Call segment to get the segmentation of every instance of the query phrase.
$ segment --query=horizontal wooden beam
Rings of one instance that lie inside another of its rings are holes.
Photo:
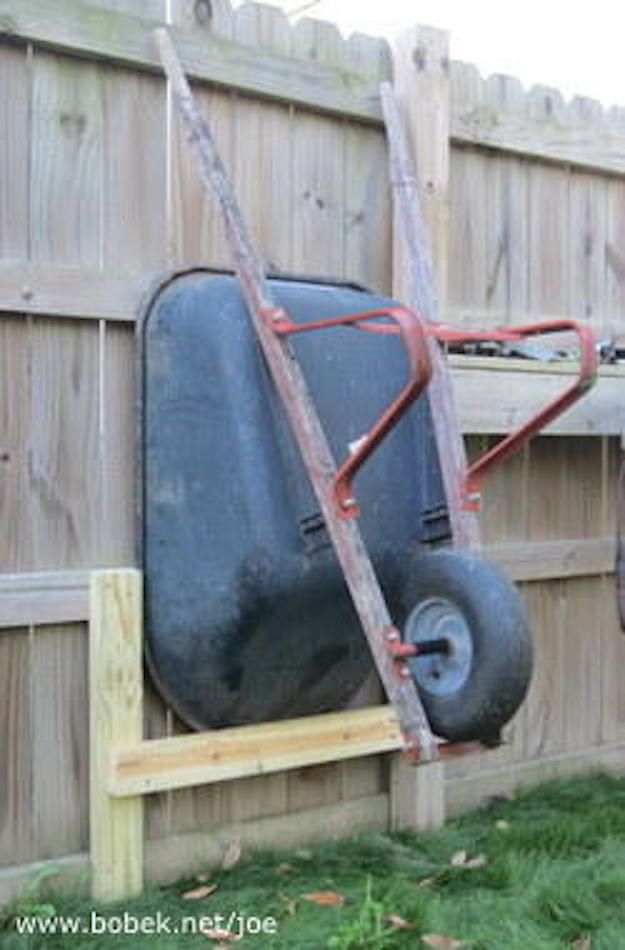
[[[501,566],[512,581],[519,582],[526,582],[613,573],[615,558],[615,540],[611,537],[588,539],[568,539],[562,540],[500,544],[487,546],[484,551],[485,556]]]
[[[128,797],[270,773],[402,749],[403,740],[395,713],[388,705],[371,708],[212,731],[163,739],[147,740],[114,753],[108,792],[115,797]]]
[[[33,625],[70,623],[87,620],[89,615],[88,578],[90,573],[79,570],[67,570],[65,571],[0,575],[0,628],[28,627]]]
[[[31,265],[20,261],[0,260],[0,312],[37,315],[43,317],[61,317],[97,320],[102,319],[132,323],[136,320],[141,302],[154,284],[154,274],[108,274],[79,267],[48,265]]]
[[[570,384],[577,372],[576,365],[563,363],[545,363],[529,360],[477,358],[457,356],[450,359],[462,430],[466,434],[501,434],[510,432]],[[544,434],[577,436],[606,435],[620,436],[625,430],[625,403],[623,396],[625,377],[625,366],[601,366],[596,384],[584,397],[544,430]]]
[[[88,590],[89,570],[70,570],[66,571],[0,575],[0,629],[87,621],[89,616]],[[592,539],[567,539],[552,541],[542,540],[489,545],[483,549],[483,555],[501,565],[513,580],[521,582],[613,573],[615,543],[612,536]]]
[[[587,124],[578,123],[569,126],[518,115],[489,107],[477,107],[469,110],[454,110],[451,123],[451,145],[485,148],[538,161],[570,166],[610,175],[625,176],[625,129],[597,129]]]
[[[445,784],[446,807],[449,815],[457,815],[482,806],[496,797],[512,797],[519,788],[527,789],[534,786],[559,779],[604,773],[619,775],[625,774],[625,739],[614,741],[552,755],[544,755],[538,758],[493,767],[485,757],[479,768],[467,776],[447,778]]]
[[[189,78],[256,96],[382,126],[382,115],[378,90],[380,80],[391,75],[363,73],[360,58],[350,56],[350,40],[343,41],[345,57],[339,57],[340,66],[298,56],[279,56],[257,46],[245,45],[202,28],[169,27]],[[570,108],[563,117],[531,108],[520,112],[489,101],[466,102],[466,97],[452,95],[451,140],[456,147],[472,146],[615,175],[625,175],[625,128],[620,117],[606,113],[601,121]],[[152,37],[154,22],[132,13],[92,5],[82,0],[0,0],[0,35],[78,56],[118,63],[144,71],[161,72]],[[468,68],[455,62],[454,73]],[[489,84],[480,78],[470,85]]]
[[[252,95],[331,113],[365,122],[381,122],[378,88],[380,76],[363,75],[348,63],[342,68],[325,64],[316,60],[274,55],[258,46],[247,46],[198,28],[192,29],[170,26],[170,32],[188,77]],[[77,56],[109,61],[161,74],[162,70],[153,37],[155,23],[129,13],[93,6],[78,0],[0,0],[0,34]]]

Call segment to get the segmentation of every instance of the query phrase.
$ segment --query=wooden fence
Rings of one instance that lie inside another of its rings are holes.
[[[393,229],[378,83],[392,74],[390,51],[384,41],[358,36],[344,41],[332,25],[305,19],[292,27],[275,8],[247,5],[232,13],[221,0],[87,3],[82,0],[0,0],[0,459],[0,897],[12,893],[37,862],[52,859],[70,876],[84,873],[88,837],[87,574],[95,566],[133,565],[133,325],[141,297],[161,272],[193,261],[218,266],[228,263],[218,221],[202,194],[158,69],[151,22],[166,19],[212,124],[254,234],[274,268],[349,278],[385,292],[393,290]],[[438,265],[447,278],[446,318],[465,324],[496,325],[560,314],[588,319],[605,334],[625,328],[625,118],[588,100],[563,101],[554,89],[523,90],[515,79],[482,79],[473,68],[449,62],[444,54],[437,62],[440,98],[431,122],[450,129],[437,183],[421,174],[425,202],[433,186],[448,226]],[[624,371],[606,367],[592,396],[499,472],[487,486],[482,525],[488,550],[522,585],[537,637],[536,671],[530,695],[500,750],[446,765],[445,798],[450,813],[547,775],[625,766],[625,644],[618,631],[613,600],[613,492],[625,418],[619,397]],[[295,843],[322,833],[340,834],[389,824],[389,756],[374,757],[152,796],[146,819],[147,875],[163,880],[209,862],[232,836],[253,843]],[[465,432],[476,452],[564,381],[570,367],[457,357],[453,360]],[[172,713],[149,691],[145,735],[155,738],[181,731]],[[416,33],[415,67],[427,73],[429,53],[445,44],[440,35],[424,29]],[[357,699],[360,706],[378,697],[373,683]]]

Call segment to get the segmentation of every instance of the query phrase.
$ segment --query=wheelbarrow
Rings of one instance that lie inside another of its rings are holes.
[[[417,313],[359,287],[266,275],[210,132],[196,106],[168,36],[157,30],[161,55],[206,185],[217,198],[235,265],[235,276],[196,271],[174,276],[152,297],[140,326],[140,554],[146,577],[147,656],[156,683],[179,716],[198,729],[321,713],[349,702],[374,665],[401,727],[406,751],[415,762],[433,760],[441,749],[475,739],[493,745],[525,695],[532,672],[531,634],[517,590],[493,564],[451,545],[450,506],[475,506],[483,475],[587,391],[596,374],[594,337],[588,327],[567,320],[485,334],[467,334],[427,323]],[[509,435],[465,472],[460,498],[447,498],[442,486],[441,466],[447,447],[434,442],[427,387],[432,371],[428,334],[439,340],[520,339],[563,330],[577,332],[580,342],[580,378],[516,432]]]

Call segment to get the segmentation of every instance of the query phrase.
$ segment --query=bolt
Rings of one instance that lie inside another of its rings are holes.
[[[345,499],[341,502],[341,507],[346,510],[353,509],[357,507],[357,501],[352,497]]]

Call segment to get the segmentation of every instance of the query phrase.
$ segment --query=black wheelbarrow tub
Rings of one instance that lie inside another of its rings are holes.
[[[237,283],[233,276],[194,270],[170,280],[152,300],[140,325],[140,546],[144,571],[147,653],[156,684],[179,715],[194,727],[217,727],[312,714],[342,708],[358,690],[372,668],[369,652],[299,455],[266,368]],[[401,624],[408,563],[422,541],[448,537],[449,529],[427,398],[422,396],[358,475],[354,485],[362,513],[359,523],[396,621]],[[407,380],[406,359],[399,339],[343,328],[296,338],[292,341],[337,461],[345,458],[349,444],[365,433]],[[274,278],[270,283],[278,301],[298,323],[381,307],[392,302],[355,287]]]

